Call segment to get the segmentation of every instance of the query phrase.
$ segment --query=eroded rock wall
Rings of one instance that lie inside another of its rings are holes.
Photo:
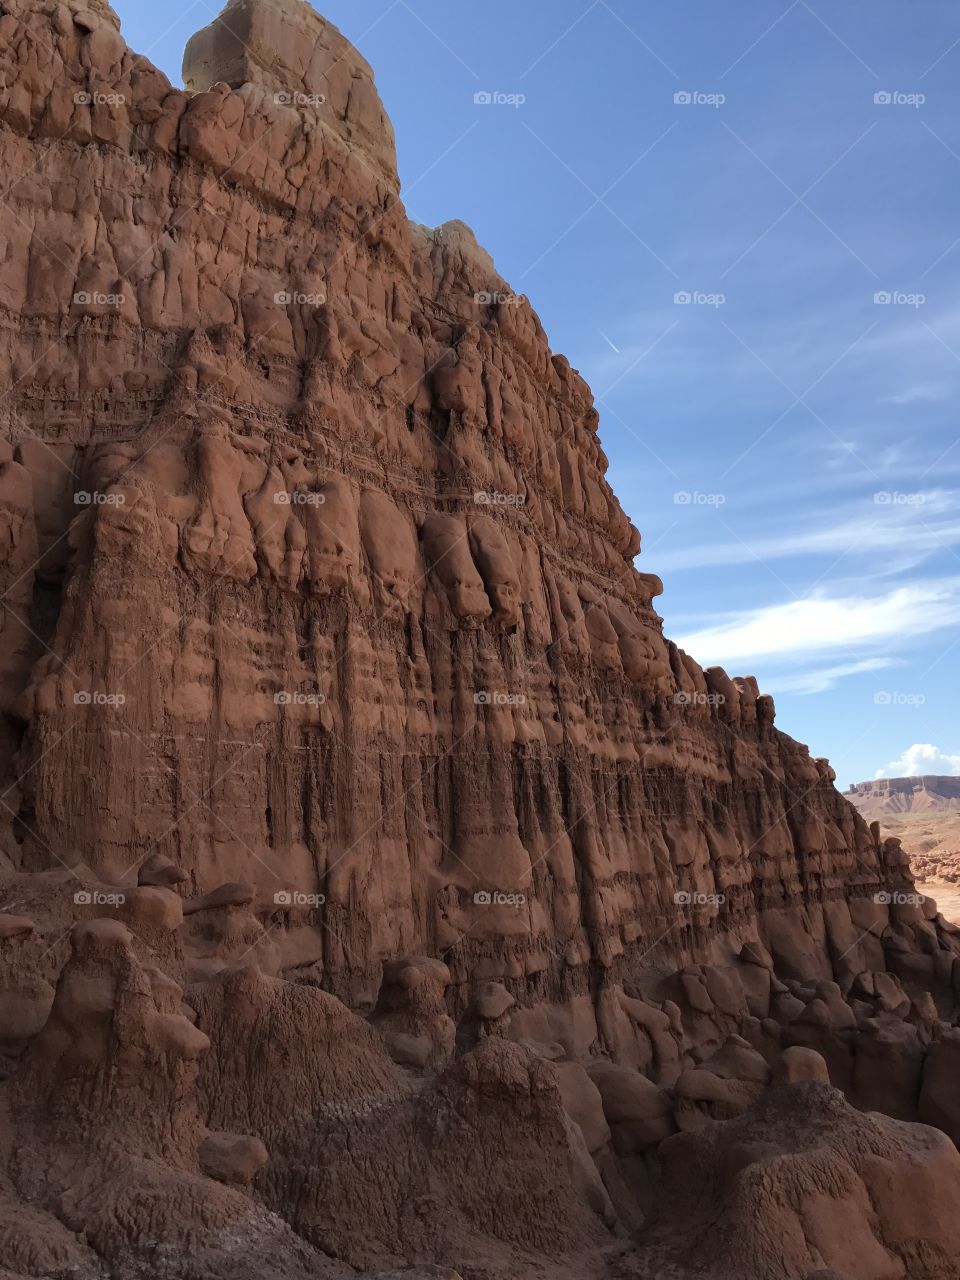
[[[641,956],[692,957],[761,931],[775,952],[815,951],[826,977],[830,952],[848,946],[848,899],[870,897],[891,878],[872,837],[833,788],[831,771],[773,728],[773,707],[752,682],[703,671],[665,639],[652,602],[661,584],[632,567],[640,539],[608,487],[592,395],[461,223],[430,231],[408,222],[399,199],[392,138],[365,62],[301,0],[235,5],[188,46],[184,93],[124,45],[107,6],[4,3],[0,154],[10,212],[0,263],[5,497],[3,677],[8,857],[23,870],[82,863],[111,884],[129,880],[142,859],[160,852],[184,868],[196,893],[236,879],[254,884],[261,913],[285,893],[326,897],[309,918],[294,910],[281,931],[292,962],[319,966],[332,988],[356,1001],[374,999],[381,960],[415,951],[445,955],[460,984],[479,972],[558,1003],[590,990],[589,968],[622,977]]]
[[[855,1212],[858,1247],[887,1274],[949,1280],[958,1182],[956,1151],[914,1121],[960,1136],[955,1090],[960,935],[914,887],[898,841],[881,839],[835,789],[831,767],[779,731],[755,680],[702,669],[664,637],[654,603],[662,584],[633,566],[641,540],[608,486],[593,396],[464,225],[414,226],[400,203],[393,136],[366,63],[304,0],[236,0],[187,47],[184,92],[126,47],[106,0],[0,0],[0,592],[0,1116],[0,1278],[64,1274],[95,1280],[342,1276],[346,1268],[433,1264],[477,1277],[703,1274],[705,1266],[757,1280],[775,1263],[789,1280],[847,1265],[843,1213]],[[944,1184],[921,1239],[906,1220],[878,1223],[866,1201],[900,1196],[913,1167]],[[771,1236],[765,1134],[774,1127],[794,1202]],[[697,1161],[710,1169],[694,1233],[677,1234],[674,1190]],[[720,1219],[732,1224],[718,1253],[711,1235]],[[853,1106],[896,1118],[863,1121]]]

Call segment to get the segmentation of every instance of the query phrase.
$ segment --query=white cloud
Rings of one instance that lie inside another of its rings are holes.
[[[902,756],[876,772],[875,779],[919,776],[923,775],[960,776],[960,755],[947,755],[932,744],[914,744],[905,750]]]
[[[705,667],[788,656],[802,662],[814,655],[866,647],[883,648],[960,623],[960,577],[903,586],[880,596],[830,596],[819,594],[734,615],[715,625],[680,636],[676,642]]]
[[[806,528],[772,535],[738,536],[731,528],[732,538],[674,550],[657,550],[656,572],[666,572],[769,561],[811,555],[843,555],[882,551],[901,555],[913,553],[923,556],[960,544],[960,492],[943,490],[901,492],[887,489],[878,482],[876,495],[859,505],[856,513],[836,519],[835,523],[819,529]]]
[[[845,477],[849,474],[850,465],[858,460],[858,446],[854,442],[839,440],[835,442],[829,442],[825,450],[826,456],[826,465],[835,471],[842,471]]]
[[[947,399],[952,395],[952,389],[950,384],[946,382],[931,382],[910,387],[899,393],[883,397],[882,403],[890,403],[898,405],[908,405],[916,403],[937,403]]]
[[[840,680],[850,676],[881,670],[896,665],[894,659],[878,657],[781,676],[765,676],[763,682],[764,691],[772,694],[789,693],[800,695],[811,695],[821,693],[833,688]]]

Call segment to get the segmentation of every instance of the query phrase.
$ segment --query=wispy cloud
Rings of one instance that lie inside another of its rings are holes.
[[[919,403],[938,403],[951,397],[953,393],[953,387],[947,381],[926,383],[906,388],[901,392],[882,397],[882,403],[901,405],[909,405]]]
[[[756,283],[729,289],[728,305],[720,309],[670,306],[668,301],[622,318],[613,334],[645,335],[620,342],[616,353],[599,347],[589,360],[591,374],[622,375],[624,383],[656,382],[696,370],[707,395],[714,395],[717,384],[757,383],[760,395],[777,393],[777,378],[800,392],[828,369],[847,345],[856,344],[830,377],[854,392],[862,404],[864,379],[869,374],[876,404],[939,402],[952,394],[956,362],[960,361],[960,308],[942,310],[875,307],[869,294],[863,294],[857,316],[845,312],[843,322],[823,324],[822,300],[818,295],[770,317],[757,309]],[[630,366],[642,352],[647,333],[654,335],[679,314],[682,325],[658,350],[656,360]],[[721,329],[720,318],[729,321],[730,332]],[[695,394],[696,384],[689,385],[686,396]]]
[[[807,527],[778,533],[750,533],[673,550],[661,544],[656,555],[657,572],[675,572],[714,566],[744,564],[813,555],[842,555],[881,551],[910,557],[913,561],[960,544],[960,492],[953,490],[930,490],[907,493],[887,490],[858,505],[854,514],[834,513],[833,522],[819,529]]]
[[[808,671],[779,676],[766,676],[763,683],[765,693],[788,693],[800,695],[814,695],[828,691],[844,678],[889,668],[898,664],[893,658],[877,657],[844,664],[833,665]]]
[[[865,661],[857,651],[866,648],[890,650],[905,641],[960,623],[960,577],[906,585],[879,596],[830,596],[823,592],[800,599],[730,616],[716,625],[680,636],[678,643],[703,665],[724,665],[790,656],[808,662],[812,655],[854,650],[858,664]]]
[[[875,779],[903,777],[913,777],[925,775],[960,776],[960,755],[946,754],[939,748],[931,744],[914,744],[905,750],[901,757],[876,772]]]

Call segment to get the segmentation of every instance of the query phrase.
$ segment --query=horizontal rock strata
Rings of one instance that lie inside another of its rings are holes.
[[[634,567],[641,539],[610,489],[593,395],[462,222],[429,229],[408,221],[400,198],[393,135],[366,63],[304,0],[236,0],[187,46],[183,91],[126,46],[106,0],[0,0],[0,592],[0,1100],[15,1139],[0,1150],[0,1278],[51,1275],[240,1280],[414,1270],[412,1276],[645,1275],[661,1255],[680,1277],[718,1261],[751,1280],[781,1258],[784,1280],[844,1270],[846,1254],[823,1247],[827,1223],[853,1212],[857,1239],[884,1275],[946,1280],[960,1185],[950,1142],[897,1124],[920,1120],[960,1137],[953,1076],[959,935],[914,888],[899,841],[881,839],[835,788],[833,769],[774,727],[774,706],[752,679],[701,668],[662,634],[659,579]],[[797,1187],[783,1253],[764,1238],[712,1253],[707,1220],[685,1244],[675,1239],[677,1169],[690,1162],[724,1181],[696,1210],[754,1223],[767,1159],[755,1134],[769,1122],[791,1153],[770,1194]],[[867,1201],[910,1194],[909,1167],[944,1186],[923,1248],[899,1219],[880,1231]],[[857,1148],[848,1158],[809,1118],[819,1105]]]

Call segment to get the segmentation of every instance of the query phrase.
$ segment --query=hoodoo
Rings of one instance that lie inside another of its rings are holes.
[[[662,583],[634,567],[641,539],[609,487],[593,395],[462,222],[426,229],[405,217],[392,130],[365,60],[304,0],[235,0],[186,46],[183,91],[126,46],[103,0],[0,0],[0,583],[4,604],[0,637],[0,1101],[13,1132],[0,1146],[0,1280],[69,1274],[87,1280],[335,1277],[421,1265],[414,1277],[655,1276],[800,1280],[809,1275],[956,1277],[960,1158],[947,1136],[909,1123],[922,1119],[960,1139],[955,1087],[960,936],[914,888],[898,841],[881,841],[835,787],[833,770],[775,727],[773,703],[752,680],[703,669],[665,637],[654,603]],[[765,1196],[781,1207],[761,1230]]]

